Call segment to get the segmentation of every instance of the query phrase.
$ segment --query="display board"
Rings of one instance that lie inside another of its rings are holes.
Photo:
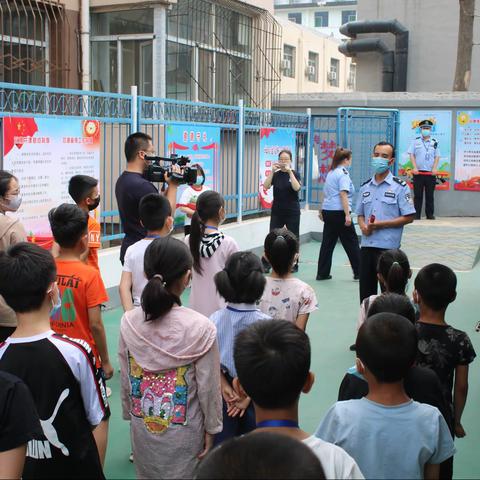
[[[456,148],[455,171],[455,182],[454,186],[455,190],[474,191],[480,191],[480,111],[458,111],[456,121]]]

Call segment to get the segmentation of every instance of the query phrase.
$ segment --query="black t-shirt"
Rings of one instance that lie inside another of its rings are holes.
[[[300,212],[299,193],[292,188],[289,172],[277,171],[274,175],[272,180],[273,190],[273,196],[272,213],[276,214],[280,214],[284,213],[288,214]],[[293,171],[295,177],[300,183],[300,175],[295,171]]]
[[[0,369],[15,375],[24,381],[29,389],[39,417],[43,432],[41,438],[28,441],[26,460],[22,478],[104,478],[97,447],[91,430],[110,414],[104,383],[99,372],[96,368],[91,349],[85,342],[58,335],[51,330],[33,337],[27,338],[8,338],[0,347]]]
[[[442,414],[452,433],[453,431],[453,417],[452,412],[443,396],[442,387],[438,377],[431,369],[415,366],[410,369],[404,380],[405,391],[409,397],[418,402],[428,404],[437,408]],[[347,373],[341,383],[338,396],[338,401],[360,399],[368,395],[369,390],[367,381],[363,377],[358,374]]]
[[[0,372],[0,452],[8,451],[27,444],[30,440],[43,438],[43,433],[33,399],[27,386],[18,378],[6,372]]]
[[[452,394],[455,368],[460,365],[467,365],[474,361],[476,354],[468,335],[464,332],[454,328],[449,325],[442,325],[428,324],[420,321],[416,324],[418,336],[418,343],[417,364],[421,366],[429,368],[436,372],[442,386],[445,398],[450,405],[453,405]]]
[[[121,247],[120,258],[123,263],[126,250],[131,245],[142,239],[146,236],[146,229],[141,225],[139,215],[139,204],[141,199],[146,195],[152,193],[158,193],[158,189],[153,184],[147,180],[139,173],[124,171],[117,180],[115,188],[115,192],[121,221],[125,235]]]

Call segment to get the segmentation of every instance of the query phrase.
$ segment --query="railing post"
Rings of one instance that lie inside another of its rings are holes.
[[[240,99],[238,104],[239,108],[239,125],[237,143],[237,199],[238,197],[237,206],[237,222],[240,223],[242,222],[243,212],[243,181],[244,149],[245,127],[244,104],[243,99]]]
[[[306,112],[308,116],[307,130],[306,153],[305,158],[306,166],[305,170],[306,180],[305,182],[306,186],[306,193],[305,210],[309,210],[309,206],[311,193],[312,175],[313,170],[312,167],[312,159],[313,157],[312,152],[313,144],[312,142],[313,138],[312,131],[311,112],[311,108],[307,108]]]
[[[131,122],[130,120],[131,126],[131,133],[133,133],[137,132],[138,128],[138,93],[137,86],[131,86]]]

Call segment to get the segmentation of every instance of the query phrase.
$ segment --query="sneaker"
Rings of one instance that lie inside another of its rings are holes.
[[[320,281],[324,280],[328,280],[332,279],[332,275],[324,276],[318,276],[317,274],[316,280]]]
[[[106,393],[108,399],[111,396],[112,392],[111,388],[107,386],[106,389]]]
[[[429,216],[428,215],[427,220],[435,220],[436,218],[436,217],[432,215],[433,216]]]
[[[359,281],[360,278],[358,274],[354,274],[353,279],[355,281]]]
[[[134,463],[134,458],[133,453],[130,453],[129,458],[129,462]]]

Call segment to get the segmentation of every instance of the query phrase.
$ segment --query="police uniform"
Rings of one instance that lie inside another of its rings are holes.
[[[416,218],[420,220],[423,201],[423,195],[425,190],[425,212],[428,219],[434,219],[434,194],[436,182],[436,177],[432,173],[436,157],[440,157],[440,152],[437,140],[431,137],[427,140],[420,136],[412,142],[407,153],[414,156],[417,166],[418,171],[424,174],[413,175],[414,199],[414,203],[417,214]],[[419,123],[419,127],[432,127],[434,123],[429,120],[425,120]]]
[[[340,166],[328,172],[324,187],[324,199],[322,209],[322,213],[324,225],[322,242],[318,261],[317,280],[330,278],[333,251],[339,238],[348,256],[355,278],[359,277],[359,247],[358,238],[353,223],[349,226],[345,226],[345,215],[341,199],[340,192],[344,191],[348,192],[349,205],[351,210],[352,199],[355,189],[347,169]]]
[[[375,221],[393,220],[401,216],[415,215],[415,210],[408,185],[402,180],[394,176],[390,171],[386,177],[379,185],[374,177],[362,184],[359,194],[356,211],[357,215],[364,217],[367,224],[370,220],[371,216],[375,215]],[[378,292],[377,267],[378,259],[382,252],[389,249],[396,249],[400,248],[403,226],[394,228],[384,228],[372,231],[371,235],[362,237],[360,255],[360,301]]]

